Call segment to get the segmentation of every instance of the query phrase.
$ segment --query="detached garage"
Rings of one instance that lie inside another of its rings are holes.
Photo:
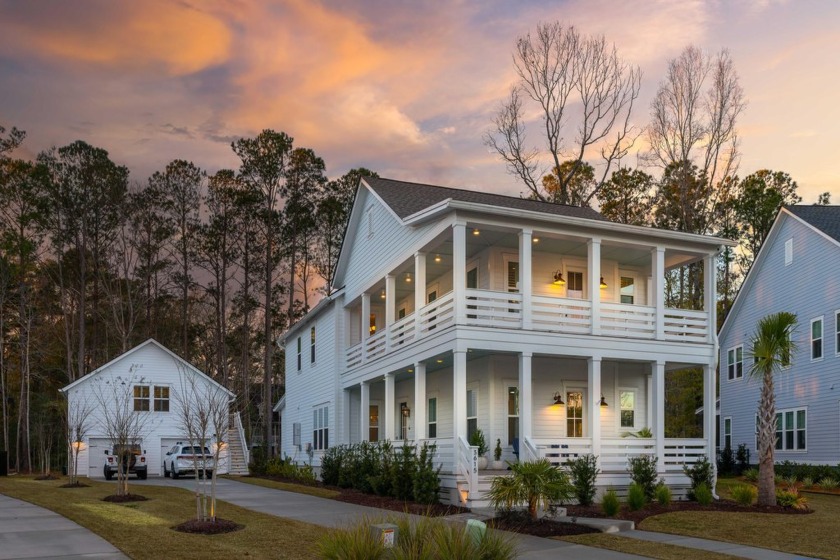
[[[157,476],[162,474],[163,455],[177,442],[189,440],[182,421],[184,407],[202,400],[219,399],[227,403],[229,420],[226,424],[224,454],[220,459],[216,473],[247,474],[247,469],[229,469],[232,462],[236,465],[247,465],[247,457],[232,457],[234,453],[247,449],[241,422],[236,411],[230,408],[234,401],[234,394],[152,338],[60,390],[68,400],[68,418],[76,411],[86,411],[85,436],[79,443],[78,472],[79,476],[102,477],[107,451],[111,450],[113,442],[109,435],[107,415],[115,415],[113,394],[125,395],[130,414],[136,414],[141,428],[133,442],[139,444],[146,457],[149,475]]]

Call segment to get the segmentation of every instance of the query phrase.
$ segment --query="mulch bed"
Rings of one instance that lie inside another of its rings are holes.
[[[729,500],[714,501],[708,506],[703,506],[696,502],[690,501],[676,501],[667,506],[663,506],[656,503],[650,503],[640,510],[632,511],[624,504],[615,519],[630,520],[637,524],[649,517],[667,513],[683,511],[712,511],[780,514],[805,514],[814,513],[811,509],[801,510],[779,506],[766,507],[750,506],[743,506]],[[567,509],[567,516],[572,517],[607,518],[600,505],[585,506],[570,505]]]
[[[532,521],[526,511],[513,511],[489,521],[490,526],[497,529],[546,538],[598,533],[598,530],[571,522],[563,522],[545,518]]]
[[[222,519],[217,517],[215,521],[202,521],[193,519],[171,528],[174,530],[187,533],[208,535],[219,534],[234,532],[242,529],[245,527],[229,520]]]
[[[85,488],[90,487],[90,485],[84,484],[78,481],[74,483],[68,483],[60,486],[60,488]]]
[[[111,503],[123,503],[145,501],[149,500],[145,496],[134,494],[127,494],[122,496],[118,495],[111,495],[107,496],[102,500]]]
[[[437,517],[469,512],[469,509],[457,506],[441,504],[421,504],[414,502],[398,500],[394,498],[362,493],[355,490],[329,487],[341,493],[335,499],[339,501],[394,511]]]

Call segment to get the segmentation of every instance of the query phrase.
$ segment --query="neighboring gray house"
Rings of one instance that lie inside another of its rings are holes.
[[[720,355],[720,449],[746,444],[753,459],[757,458],[756,443],[756,415],[761,382],[749,379],[749,370],[753,360],[749,348],[758,320],[771,313],[782,311],[796,313],[799,324],[793,335],[797,348],[791,358],[791,365],[778,373],[775,380],[777,424],[776,460],[836,465],[840,460],[840,206],[803,206],[784,207],[777,217],[736,299],[719,335]]]

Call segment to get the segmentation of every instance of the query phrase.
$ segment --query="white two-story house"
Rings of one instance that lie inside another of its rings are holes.
[[[714,403],[717,348],[715,329],[715,273],[705,274],[704,310],[669,309],[665,304],[665,279],[668,269],[699,262],[706,271],[715,271],[715,257],[728,240],[614,223],[590,209],[551,204],[485,193],[365,177],[359,186],[339,261],[332,293],[285,334],[286,393],[274,409],[281,413],[281,453],[318,466],[321,453],[330,446],[367,440],[436,444],[446,501],[478,505],[483,475],[476,468],[476,449],[468,444],[470,433],[481,428],[491,450],[500,439],[505,460],[548,458],[557,464],[589,452],[599,457],[601,487],[627,485],[627,456],[655,454],[661,474],[673,485],[686,483],[681,467],[706,454],[714,458],[715,407],[705,407],[703,439],[665,438],[665,372],[687,367],[704,368],[704,403]],[[645,427],[652,429],[653,438],[626,437]]]

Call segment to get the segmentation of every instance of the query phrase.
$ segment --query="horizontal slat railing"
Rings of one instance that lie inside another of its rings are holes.
[[[454,301],[453,292],[449,292],[436,300],[428,304],[420,309],[420,332],[415,335],[421,337],[436,329],[442,328],[450,324],[454,323]]]
[[[348,370],[359,365],[362,363],[363,347],[361,343],[357,343],[346,350],[346,366]]]
[[[605,302],[601,302],[601,330],[602,334],[613,336],[651,339],[655,337],[655,327],[656,309],[653,307]]]
[[[531,440],[532,446],[536,448],[536,454],[539,459],[548,459],[553,465],[560,466],[564,465],[569,461],[592,452],[592,447],[591,438],[562,438],[560,439],[543,439]]]
[[[389,328],[387,333],[389,346],[393,348],[409,343],[414,339],[415,329],[415,322],[414,315],[412,314],[397,321]]]
[[[380,332],[368,338],[365,342],[365,360],[372,359],[384,353],[386,349],[386,332]]]
[[[591,302],[585,300],[539,296],[532,296],[532,328],[536,330],[585,334],[590,332],[591,320]]]
[[[665,309],[664,320],[664,336],[666,340],[673,340],[687,342],[706,342],[708,335],[708,313],[704,311],[673,309]]]
[[[471,325],[508,328],[518,328],[521,324],[521,304],[522,298],[521,294],[495,291],[472,289],[466,289],[465,293],[466,303],[466,322]]]
[[[707,442],[703,439],[665,439],[665,447],[664,468],[666,472],[683,472],[683,467],[692,465],[703,457],[707,455]]]
[[[640,438],[629,437],[625,438],[602,438],[600,460],[602,472],[626,472],[629,458],[656,454],[656,441],[652,438]]]

